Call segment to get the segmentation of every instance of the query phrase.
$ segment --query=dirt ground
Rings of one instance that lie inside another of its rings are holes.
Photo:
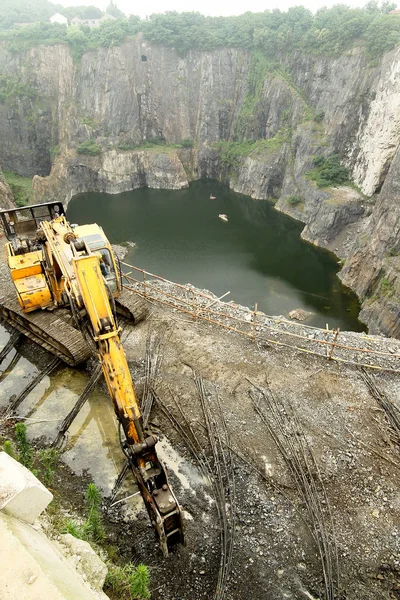
[[[139,391],[143,380],[143,359],[148,331],[163,331],[162,348],[163,360],[156,387],[158,395],[182,422],[182,416],[173,401],[173,397],[208,453],[201,402],[194,381],[194,371],[204,379],[212,412],[218,422],[216,398],[222,407],[233,455],[233,474],[236,490],[233,514],[235,525],[231,568],[227,580],[225,598],[235,600],[257,597],[268,599],[333,597],[351,600],[364,600],[400,598],[399,560],[400,490],[398,477],[400,465],[398,435],[357,369],[294,353],[288,349],[259,349],[249,341],[211,326],[196,323],[177,314],[153,308],[150,319],[126,334],[124,344]],[[154,580],[161,586],[154,598],[182,599],[209,598],[214,594],[220,558],[219,523],[215,502],[210,501],[211,487],[200,480],[188,490],[184,490],[172,473],[171,479],[180,501],[190,517],[186,519],[187,548],[180,548],[165,562],[152,544],[145,522],[143,533],[136,523],[129,526],[132,537],[131,558],[146,560],[152,567]],[[315,484],[313,492],[319,500],[320,510],[313,510],[299,488],[290,466],[294,451],[303,447],[295,443],[288,447],[289,461],[285,461],[267,425],[278,431],[277,418],[283,420],[283,437],[301,437],[306,460],[314,462],[309,471]],[[177,449],[191,461],[190,450],[157,406],[152,414],[152,421],[167,435]],[[399,400],[399,380],[398,375],[376,373],[370,375],[381,392],[396,406]],[[331,561],[321,561],[313,523],[317,517],[319,529],[327,529],[323,553],[331,554]],[[323,565],[332,564],[333,595],[323,586]],[[273,411],[256,386],[268,391],[278,409]],[[337,578],[335,544],[337,548],[339,582]],[[265,413],[263,419],[257,406]]]
[[[151,570],[153,600],[248,599],[276,600],[291,599],[381,600],[400,599],[400,474],[399,430],[370,388],[359,369],[276,346],[261,348],[248,339],[152,304],[149,317],[135,327],[125,326],[123,341],[139,398],[144,386],[146,343],[149,336],[159,336],[161,365],[153,386],[161,403],[154,405],[150,420],[153,430],[168,437],[172,451],[182,458],[169,473],[171,483],[185,514],[186,546],[177,548],[167,559],[162,557],[144,509],[131,519],[121,504],[106,512],[107,542],[125,560],[147,563]],[[73,512],[82,508],[82,495],[87,480],[76,477],[64,466],[53,484]],[[392,407],[395,417],[400,407],[400,375],[372,370],[368,377]],[[47,356],[39,356],[32,343],[25,342],[30,361],[41,367]],[[182,427],[175,427],[167,414],[172,414]],[[210,439],[216,444],[217,453],[213,455]],[[203,407],[199,381],[204,385]]]

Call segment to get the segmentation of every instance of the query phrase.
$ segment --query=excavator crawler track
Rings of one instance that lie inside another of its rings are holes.
[[[58,308],[54,311],[43,310],[25,314],[22,310],[17,299],[11,294],[0,300],[0,319],[16,329],[45,349],[59,357],[70,366],[76,366],[85,361],[91,356],[91,351],[80,331],[73,326],[70,310]],[[116,302],[117,313],[136,324],[145,319],[148,313],[147,302],[136,294],[124,289]]]
[[[146,318],[148,314],[148,302],[141,296],[123,287],[119,297],[115,301],[117,313],[135,324],[137,324]]]
[[[70,313],[65,309],[59,309],[53,312],[45,310],[38,312],[24,314],[17,299],[11,295],[1,299],[0,306],[0,319],[10,325],[45,349],[54,354],[71,366],[75,366],[85,361],[91,356],[91,352],[80,331],[72,327]]]

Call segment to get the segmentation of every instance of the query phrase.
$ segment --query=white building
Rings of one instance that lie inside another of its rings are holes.
[[[116,20],[115,17],[107,13],[104,15],[99,19],[80,19],[79,17],[75,17],[71,20],[71,24],[74,25],[78,25],[87,26],[91,28],[97,27],[101,25],[103,23],[107,21],[114,20]]]
[[[59,13],[57,13],[55,14],[49,18],[49,21],[52,23],[56,23],[68,25],[68,19],[64,16]]]

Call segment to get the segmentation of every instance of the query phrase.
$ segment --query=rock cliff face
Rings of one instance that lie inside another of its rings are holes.
[[[400,335],[400,325],[393,309],[397,281],[395,232],[386,235],[388,226],[398,227],[400,211],[395,200],[399,160],[396,151],[400,138],[400,48],[387,54],[377,66],[369,65],[362,50],[356,48],[336,59],[297,54],[276,68],[242,50],[227,49],[206,53],[191,52],[183,59],[174,50],[147,43],[140,35],[120,46],[90,51],[75,65],[66,46],[35,48],[17,56],[10,56],[4,46],[0,46],[0,66],[9,91],[0,104],[0,160],[7,169],[34,177],[34,200],[56,197],[68,201],[73,194],[85,191],[119,192],[143,186],[177,189],[200,177],[218,178],[237,191],[258,199],[272,199],[278,209],[305,223],[303,238],[335,251],[346,263],[342,275],[343,281],[356,290],[364,304],[362,316],[370,326],[390,335]],[[319,189],[307,178],[315,155],[326,156],[339,151],[359,188]],[[77,145],[92,139],[103,148],[100,156],[76,155]],[[170,147],[134,148],[154,138],[164,140]],[[185,139],[193,140],[193,148],[186,150],[172,147]],[[244,140],[265,140],[244,151],[240,144]],[[59,152],[52,169],[51,150]],[[287,201],[295,195],[298,203]]]
[[[0,169],[0,209],[8,209],[14,207],[14,201],[12,192],[3,175]]]

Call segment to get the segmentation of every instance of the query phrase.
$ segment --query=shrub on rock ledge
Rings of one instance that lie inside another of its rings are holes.
[[[80,144],[77,149],[78,154],[82,154],[91,155],[93,156],[98,155],[101,153],[102,149],[100,145],[92,141],[85,141]]]

